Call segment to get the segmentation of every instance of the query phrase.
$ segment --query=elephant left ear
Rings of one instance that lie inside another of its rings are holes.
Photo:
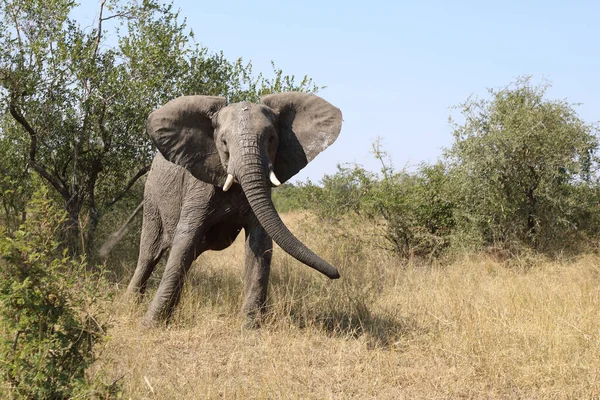
[[[279,143],[274,168],[275,174],[281,182],[285,182],[295,175],[319,154],[333,143],[340,134],[342,122],[342,114],[339,109],[323,99],[315,95],[301,92],[290,92],[267,95],[261,98],[261,103],[273,109],[279,115]]]
[[[212,124],[212,118],[220,109],[226,106],[226,98],[209,96],[193,95],[195,96],[182,96],[172,100],[153,112],[148,118],[147,129],[149,135],[160,152],[166,159],[187,169],[195,178],[214,185],[223,186],[227,175],[219,156],[214,140],[214,128]]]

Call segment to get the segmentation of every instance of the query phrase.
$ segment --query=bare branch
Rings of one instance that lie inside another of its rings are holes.
[[[29,160],[30,167],[50,183],[65,199],[69,197],[68,189],[62,184],[60,180],[53,176],[43,167],[37,164],[36,160],[37,146],[37,133],[18,109],[13,98],[9,105],[9,111],[12,117],[26,130],[30,137]]]
[[[115,245],[122,239],[126,231],[128,226],[133,219],[139,212],[143,207],[144,202],[142,201],[137,207],[127,220],[121,227],[118,231],[112,233],[102,246],[98,252],[101,257],[107,257],[110,252]]]
[[[130,179],[124,190],[122,191],[110,201],[105,203],[103,207],[105,209],[112,207],[116,203],[122,199],[135,183],[138,180],[149,171],[151,165],[146,165],[138,171],[134,177]]]
[[[61,195],[65,199],[69,199],[70,195],[66,187],[62,185],[60,180],[53,176],[48,173],[43,167],[39,165],[33,160],[29,160],[29,166],[41,176],[49,182]]]
[[[21,30],[19,22],[17,18],[16,12],[13,12],[11,16],[14,24],[15,30],[17,34],[17,38],[19,45],[19,47],[22,57],[24,52],[23,47],[23,42],[21,36]]]
[[[29,156],[30,160],[35,160],[35,156],[37,151],[37,133],[31,126],[18,109],[12,98],[9,107],[10,113],[15,120],[27,131],[31,138]]]
[[[97,55],[97,54],[102,35],[102,23],[105,19],[102,18],[103,11],[105,4],[106,0],[102,0],[100,5],[100,9],[98,21],[98,26],[97,30],[98,30],[94,48],[94,59]]]
[[[126,16],[130,18],[130,16],[131,14],[126,12],[122,12],[120,13],[119,13],[106,17],[103,18],[102,21],[106,21],[115,18],[126,17]]]
[[[66,184],[64,180],[62,179],[60,174],[58,171],[58,166],[55,162],[52,166],[52,171],[53,169],[54,174],[59,181],[60,181],[63,186],[66,186]]]
[[[98,120],[98,127],[99,127],[103,143],[103,152],[106,153],[110,150],[112,142],[110,136],[107,132],[104,122],[106,115],[106,101],[102,101],[102,106]]]
[[[31,333],[31,330],[27,329],[23,330],[19,330],[15,336],[12,347],[12,350],[15,351],[17,347],[18,343],[18,340],[21,334],[27,334]]]

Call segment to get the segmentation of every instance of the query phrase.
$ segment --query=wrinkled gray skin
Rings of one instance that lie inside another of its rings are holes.
[[[292,92],[269,95],[261,99],[261,104],[245,103],[226,104],[224,98],[204,96],[186,96],[175,99],[152,113],[148,120],[148,132],[159,151],[153,162],[145,187],[142,230],[137,268],[128,287],[129,292],[143,295],[149,277],[163,253],[170,249],[166,267],[156,294],[144,318],[144,323],[151,326],[168,319],[179,299],[185,276],[193,260],[206,250],[220,250],[229,247],[243,227],[246,237],[244,314],[253,322],[265,308],[272,251],[272,239],[285,251],[298,260],[333,279],[340,277],[338,271],[310,250],[289,232],[274,209],[271,199],[270,171],[282,182],[288,180],[338,137],[341,127],[341,111],[316,95]],[[223,187],[228,174],[232,174],[235,183],[225,192]]]

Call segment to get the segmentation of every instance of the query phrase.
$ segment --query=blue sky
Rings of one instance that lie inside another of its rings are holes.
[[[326,173],[335,173],[337,163],[356,162],[375,172],[380,166],[371,153],[371,144],[381,136],[384,149],[390,154],[396,168],[413,167],[424,161],[434,162],[452,142],[451,128],[448,122],[450,107],[464,101],[471,94],[486,96],[486,88],[504,87],[520,75],[532,75],[535,83],[547,78],[553,85],[547,96],[583,104],[576,109],[586,122],[600,120],[600,2],[594,1],[389,1],[340,1],[314,0],[291,2],[255,0],[216,2],[189,0],[174,0],[199,42],[213,51],[222,51],[231,60],[241,57],[253,63],[255,72],[271,73],[271,60],[287,74],[308,75],[318,84],[328,86],[318,94],[343,110],[344,124],[339,139],[294,178],[317,181]]]

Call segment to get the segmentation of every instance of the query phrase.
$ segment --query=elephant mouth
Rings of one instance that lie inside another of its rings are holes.
[[[225,183],[223,186],[223,191],[226,192],[230,189],[233,183],[238,181],[232,173],[228,173]],[[269,179],[272,185],[276,187],[280,186],[281,184],[275,173],[272,168],[270,168],[269,177]]]

